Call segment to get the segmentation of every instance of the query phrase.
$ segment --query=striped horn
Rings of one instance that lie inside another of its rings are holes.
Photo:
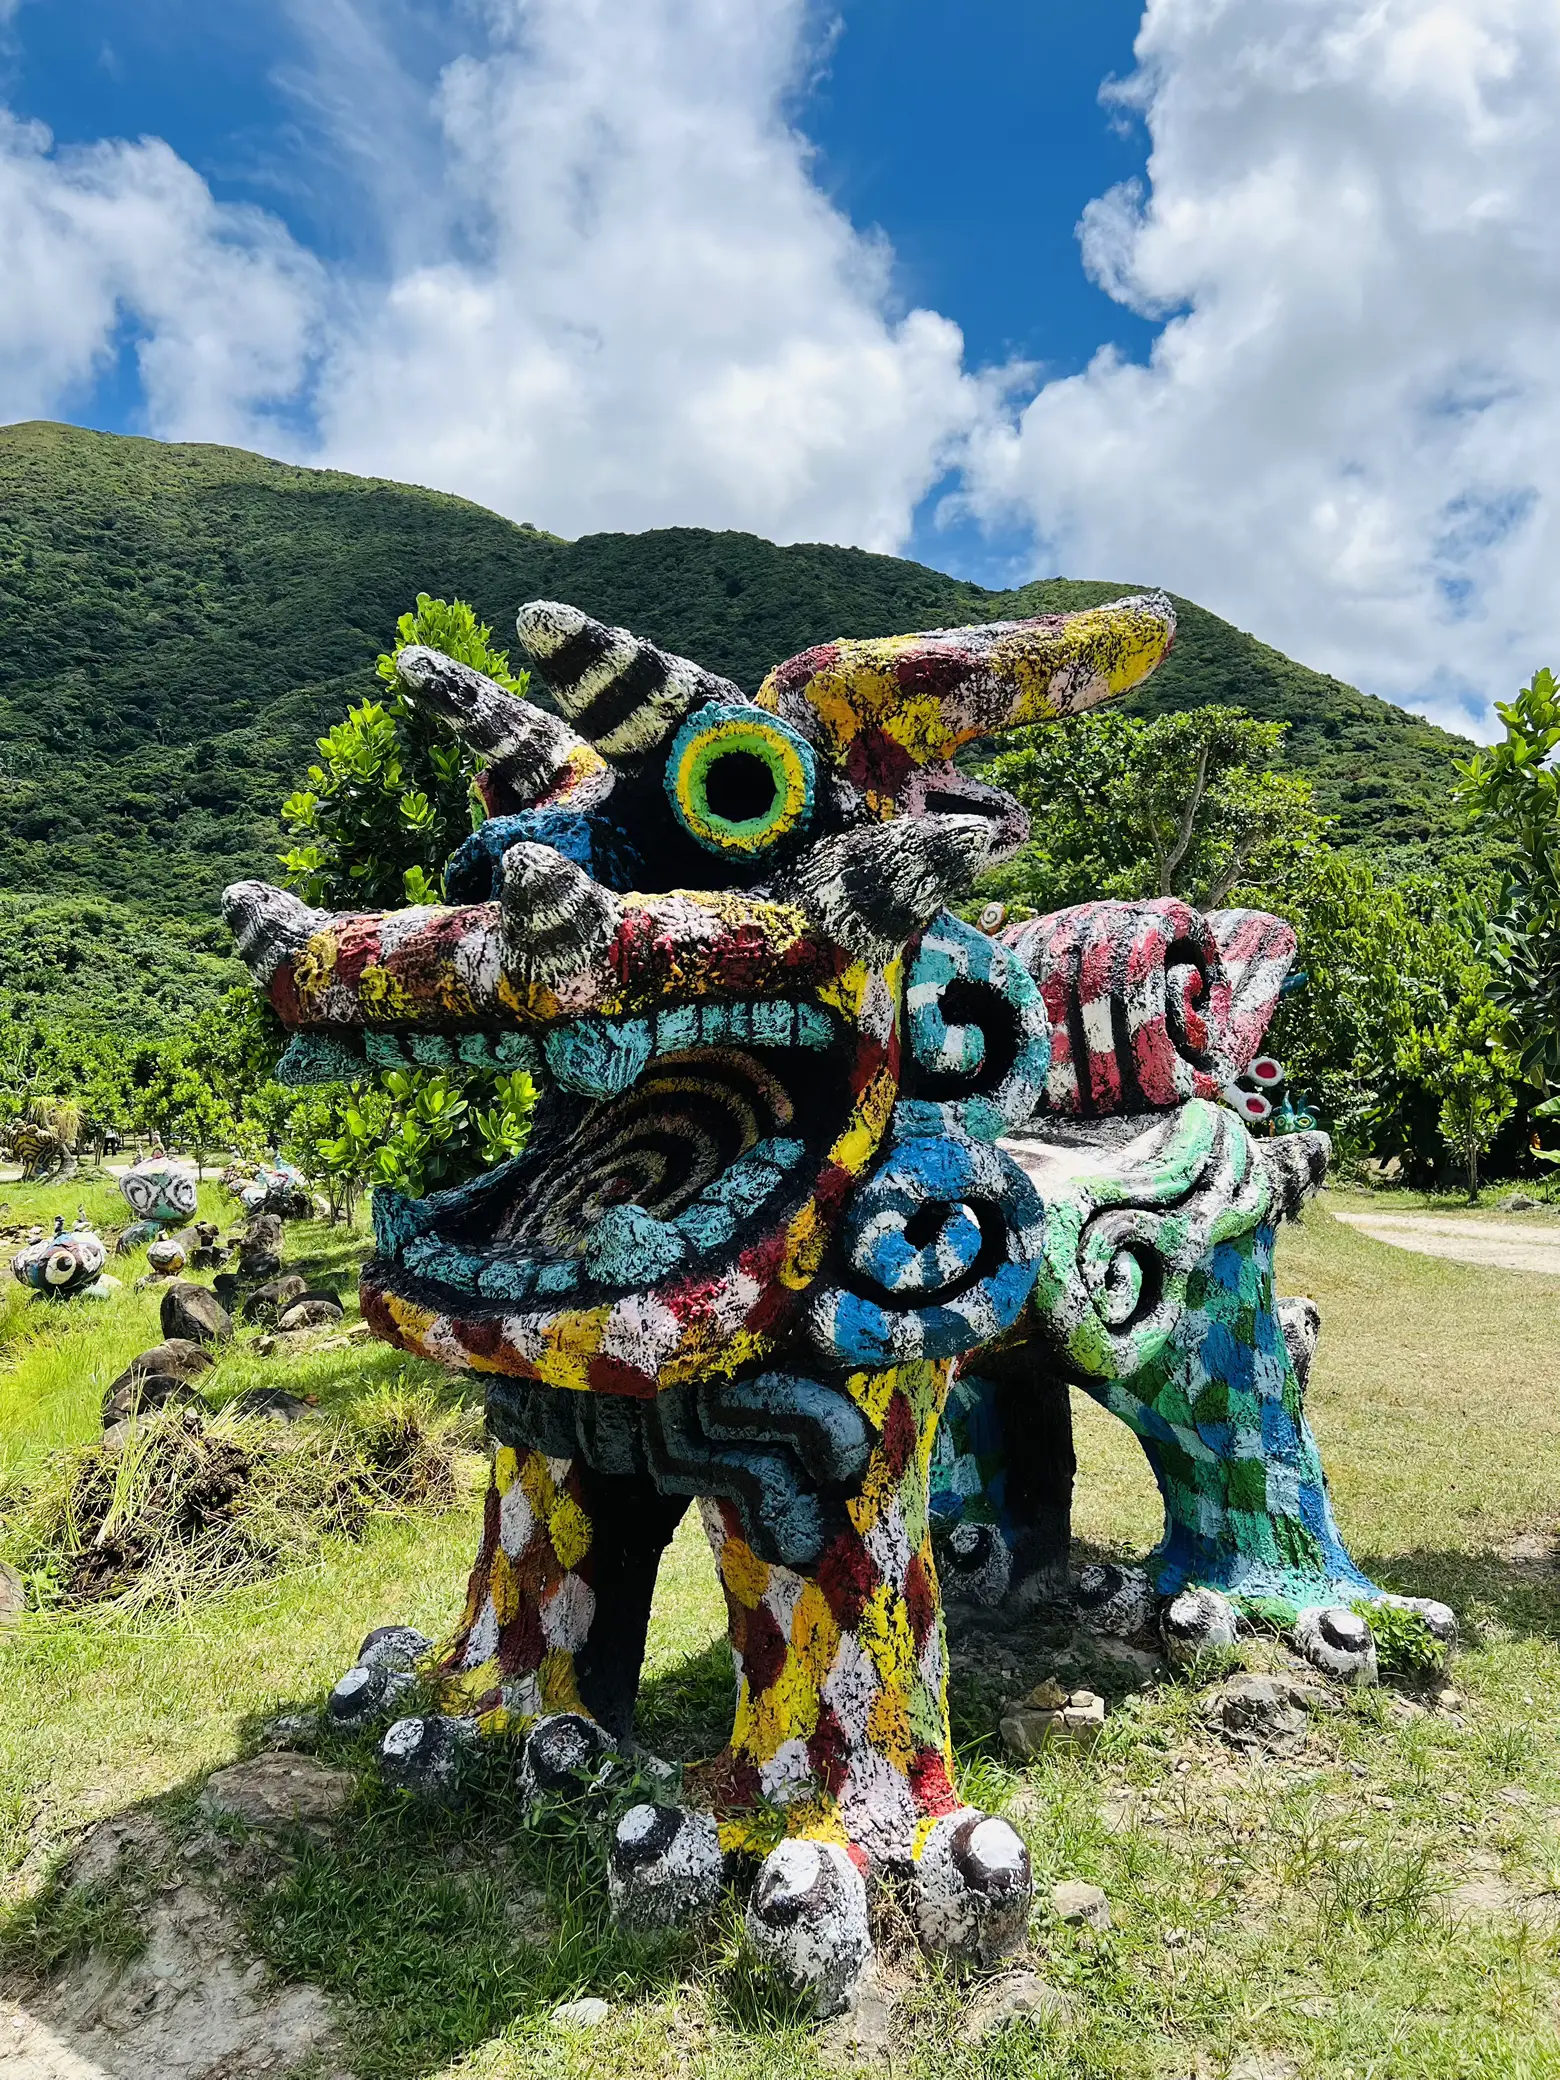
[[[624,630],[598,622],[575,607],[551,601],[534,601],[521,608],[516,622],[519,641],[566,716],[598,750],[616,758],[650,752],[663,743],[694,708],[710,702],[749,704],[740,687],[686,659],[666,652]]]
[[[446,721],[470,747],[488,758],[488,775],[502,788],[504,810],[535,806],[545,802],[582,807],[597,802],[610,792],[613,775],[600,755],[563,720],[510,693],[473,668],[427,646],[409,646],[398,653],[398,683],[411,701]]]

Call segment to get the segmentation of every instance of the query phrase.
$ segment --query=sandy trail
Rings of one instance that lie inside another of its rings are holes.
[[[1338,1220],[1392,1246],[1480,1266],[1560,1276],[1560,1223],[1551,1228],[1499,1224],[1485,1220],[1416,1213],[1382,1213],[1345,1210],[1335,1206],[1330,1209]]]

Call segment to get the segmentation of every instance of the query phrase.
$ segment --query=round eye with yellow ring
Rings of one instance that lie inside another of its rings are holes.
[[[672,745],[665,776],[666,791],[679,824],[701,845],[713,852],[757,855],[811,821],[816,791],[816,764],[812,748],[799,734],[778,719],[757,709],[711,704],[689,716]]]

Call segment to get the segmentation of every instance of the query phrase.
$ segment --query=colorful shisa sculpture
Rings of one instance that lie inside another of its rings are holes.
[[[105,1272],[106,1248],[83,1215],[68,1232],[62,1216],[56,1216],[52,1235],[36,1237],[11,1259],[12,1276],[36,1293],[49,1298],[107,1298],[120,1283]]]
[[[136,1219],[120,1236],[115,1248],[120,1255],[163,1238],[194,1220],[199,1199],[195,1168],[167,1155],[156,1146],[120,1177],[120,1190]]]
[[[1154,594],[1064,617],[819,646],[775,668],[756,695],[555,602],[522,609],[519,637],[560,713],[532,705],[429,649],[401,652],[401,688],[483,755],[488,820],[449,862],[446,906],[331,916],[256,882],[230,888],[224,906],[244,957],[292,1034],[288,1076],[362,1074],[387,1059],[505,1063],[538,1055],[548,1084],[523,1156],[420,1201],[380,1188],[361,1304],[379,1336],[485,1379],[496,1466],[463,1619],[442,1651],[397,1627],[372,1635],[331,1705],[347,1721],[389,1709],[416,1661],[442,1707],[389,1727],[383,1765],[402,1784],[447,1784],[470,1741],[508,1732],[531,1791],[577,1785],[628,1744],[658,1559],[691,1498],[698,1501],[726,1598],[740,1690],[726,1750],[618,1824],[609,1882],[624,1921],[662,1923],[710,1904],[727,1875],[757,1865],[746,1922],[757,1951],[826,2011],[846,2003],[869,1953],[867,1881],[896,1880],[929,1948],[989,1960],[1022,1940],[1032,1887],[1026,1849],[1008,1824],[961,1803],[954,1779],[928,1468],[955,1361],[1032,1379],[1039,1417],[1076,1378],[1136,1425],[1177,1493],[1175,1578],[1257,1583],[1225,1564],[1249,1526],[1310,1526],[1322,1488],[1266,1276],[1273,1220],[1321,1175],[1322,1138],[1260,1150],[1216,1096],[1233,1064],[1251,1060],[1284,958],[1273,919],[1229,928],[1149,905],[1141,927],[1087,905],[1034,944],[996,942],[946,909],[1028,834],[1021,808],[953,763],[964,745],[1091,706],[1142,681],[1170,647],[1173,612]],[[1326,1526],[1278,1557],[1295,1598],[1331,1606],[1356,1574]],[[1024,1520],[1029,1410],[1022,1384],[991,1422],[1013,1523]],[[1225,1385],[1225,1429],[1184,1407],[1197,1365]]]

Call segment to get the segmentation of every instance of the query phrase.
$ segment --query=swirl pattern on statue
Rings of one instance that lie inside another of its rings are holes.
[[[1051,1059],[1044,1106],[1055,1115],[1116,1116],[1219,1095],[1245,1068],[1258,1048],[1295,953],[1295,932],[1279,918],[1247,910],[1202,914],[1174,897],[1136,903],[1089,902],[1008,928],[1000,936],[1039,985],[1051,1026]]]
[[[956,1794],[926,1475],[953,1356],[1017,1324],[1046,1260],[1045,1211],[1019,1160],[997,1141],[1033,1114],[1045,1090],[1052,1021],[1022,960],[954,917],[948,906],[1028,835],[1020,805],[954,766],[961,745],[1092,706],[1141,682],[1168,651],[1175,618],[1153,594],[1067,616],[820,645],[776,667],[752,698],[731,681],[557,601],[524,606],[516,626],[545,708],[426,648],[401,652],[402,693],[481,754],[486,821],[449,862],[445,904],[334,916],[251,882],[224,899],[240,949],[292,1038],[283,1078],[362,1077],[394,1062],[530,1068],[542,1084],[531,1142],[518,1158],[425,1199],[375,1193],[375,1254],[361,1277],[364,1318],[389,1342],[484,1376],[499,1455],[463,1620],[422,1668],[443,1709],[386,1734],[383,1766],[397,1782],[445,1782],[467,1740],[506,1732],[522,1739],[521,1782],[540,1789],[629,1737],[656,1565],[689,1496],[699,1499],[727,1603],[742,1688],[727,1750],[688,1776],[684,1805],[626,1817],[611,1869],[613,1902],[640,1926],[710,1902],[732,1851],[769,1852],[777,1813],[791,1839],[772,1852],[748,1909],[758,1952],[826,2005],[841,2003],[869,1949],[865,1883],[898,1879],[928,1945],[991,1959],[1023,1938],[1028,1862],[1012,1830],[963,1806]],[[338,1716],[382,1708],[393,1689],[377,1645],[340,1694]]]

